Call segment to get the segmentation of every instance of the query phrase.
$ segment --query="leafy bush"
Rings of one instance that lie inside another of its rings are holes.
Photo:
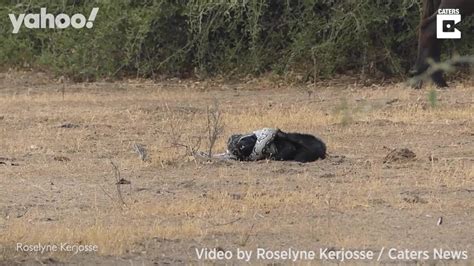
[[[299,0],[292,1],[258,0],[253,1],[243,0],[212,1],[200,0],[177,1],[157,0],[122,0],[114,1],[74,0],[60,1],[32,0],[30,1],[11,1],[0,4],[0,25],[8,25],[0,29],[0,65],[4,67],[32,67],[45,69],[80,79],[90,79],[128,75],[151,77],[158,75],[187,76],[194,74],[202,75],[235,75],[258,74],[272,71],[279,74],[298,73],[317,78],[329,77],[336,73],[363,73],[367,75],[382,74],[386,76],[404,75],[416,57],[416,28],[418,23],[421,4],[419,0]],[[40,7],[47,7],[48,13],[84,14],[86,18],[94,6],[100,8],[92,29],[28,29],[23,26],[18,34],[12,34],[8,13],[39,13]],[[473,36],[465,36],[462,42],[456,43],[456,50],[463,54],[473,54]],[[474,24],[471,20],[463,22],[466,32]]]

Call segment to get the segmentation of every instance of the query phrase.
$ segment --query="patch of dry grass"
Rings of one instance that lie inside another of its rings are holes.
[[[38,87],[20,84],[0,88],[0,156],[12,159],[18,166],[0,165],[0,185],[8,189],[0,190],[0,246],[0,259],[16,259],[25,255],[12,250],[16,243],[93,243],[99,246],[99,255],[120,255],[149,256],[160,253],[193,261],[192,253],[181,254],[176,250],[189,250],[191,246],[236,246],[301,247],[330,246],[376,249],[385,244],[403,245],[408,234],[417,236],[409,241],[411,246],[432,246],[422,240],[431,236],[441,245],[469,243],[469,213],[474,210],[469,189],[474,188],[473,147],[471,132],[473,113],[471,82],[440,93],[438,107],[430,108],[425,91],[413,91],[400,84],[372,89],[335,87],[318,88],[310,95],[293,88],[262,90],[254,83],[250,89],[238,83],[239,90],[230,89],[228,84],[183,82],[158,84],[131,81],[120,83],[71,84],[63,97],[56,89],[57,85],[46,82]],[[264,127],[277,127],[283,130],[312,133],[321,136],[327,143],[331,157],[327,160],[308,164],[273,162],[241,163],[206,163],[195,161],[184,146],[193,146],[202,137],[201,150],[206,152],[206,110],[217,99],[226,125],[222,136],[213,151],[224,151],[227,136]],[[417,156],[414,160],[403,163],[382,163],[388,149],[405,147],[413,150]],[[132,182],[132,186],[121,186],[126,207],[118,202],[110,160],[118,164],[122,177]],[[434,237],[432,225],[441,214],[454,222]],[[133,150],[133,143],[144,145],[150,158],[143,162]],[[67,254],[47,254],[67,260],[72,258]],[[70,161],[56,161],[55,156],[66,156]],[[170,240],[169,249],[156,243]],[[66,122],[76,126],[70,128],[62,127]]]

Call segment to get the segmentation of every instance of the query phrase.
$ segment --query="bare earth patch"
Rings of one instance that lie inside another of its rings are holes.
[[[238,248],[252,251],[259,247],[276,250],[292,248],[302,250],[339,249],[372,250],[378,255],[382,247],[415,250],[432,250],[436,248],[467,251],[469,258],[460,263],[472,264],[474,256],[474,188],[473,81],[466,81],[437,92],[437,106],[428,103],[428,89],[415,91],[402,84],[367,87],[333,84],[283,86],[266,80],[242,83],[171,81],[157,83],[137,80],[109,83],[64,84],[38,74],[0,74],[0,263],[79,263],[152,264],[199,263],[195,249],[205,248],[234,251]],[[196,160],[186,147],[197,147],[206,152],[206,109],[217,100],[224,119],[224,132],[215,145],[214,152],[223,152],[228,136],[264,127],[277,127],[283,130],[316,134],[327,143],[329,156],[326,160],[305,164],[290,162],[231,162]],[[98,252],[48,252],[44,253],[16,251],[17,244],[89,244],[98,246]],[[421,263],[429,260],[406,259],[395,263]],[[138,147],[146,149],[146,156],[137,154]],[[404,149],[408,150],[387,156],[391,151]],[[393,262],[385,253],[382,262]],[[115,172],[111,162],[118,166]],[[258,261],[263,264],[275,261]]]

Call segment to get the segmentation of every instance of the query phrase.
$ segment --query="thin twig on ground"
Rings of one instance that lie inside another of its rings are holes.
[[[123,205],[127,206],[123,198],[121,190],[121,184],[123,184],[123,180],[120,175],[120,172],[118,168],[114,162],[110,161],[110,162],[114,169],[114,176],[116,180],[116,186],[117,190],[118,198]]]
[[[147,152],[145,148],[140,144],[134,143],[133,146],[134,151],[139,155],[139,157],[142,161],[146,161],[147,157]]]
[[[208,107],[207,110],[207,128],[209,145],[208,152],[208,156],[212,158],[212,151],[216,141],[219,137],[223,131],[224,127],[222,120],[222,116],[220,110],[219,111],[219,106],[217,101],[215,101],[213,106]]]

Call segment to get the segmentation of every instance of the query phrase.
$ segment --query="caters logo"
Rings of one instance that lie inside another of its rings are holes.
[[[439,9],[437,16],[437,39],[461,39],[461,32],[454,26],[461,21],[461,15],[459,9]]]

